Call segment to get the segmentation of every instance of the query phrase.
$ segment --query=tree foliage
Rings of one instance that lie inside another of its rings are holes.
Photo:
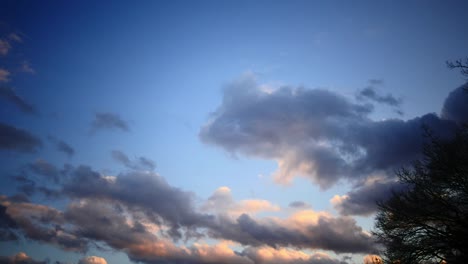
[[[385,247],[384,257],[387,261],[401,263],[434,263],[446,262],[450,264],[455,263],[466,263],[468,254],[468,127],[465,125],[457,131],[456,136],[447,142],[429,135],[430,142],[425,146],[422,159],[418,161],[410,168],[404,168],[397,172],[400,183],[406,185],[405,191],[394,194],[389,200],[379,203],[379,210],[376,220],[376,229],[375,234]]]

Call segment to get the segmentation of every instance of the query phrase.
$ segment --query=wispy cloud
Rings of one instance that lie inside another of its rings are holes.
[[[18,95],[16,94],[15,90],[10,87],[4,86],[0,86],[0,98],[1,98],[10,103],[16,106],[18,109],[24,113],[29,114],[34,114],[32,115],[38,114],[38,113],[33,105],[28,102]]]
[[[403,102],[402,98],[398,98],[393,95],[389,93],[385,94],[381,94],[376,87],[382,86],[385,82],[381,79],[370,79],[368,82],[370,85],[358,91],[356,98],[361,101],[370,101],[374,103],[386,105],[393,107],[395,112],[400,115],[403,115],[403,111],[401,110],[401,106]]]
[[[145,157],[139,157],[134,160],[130,160],[126,154],[122,152],[117,150],[113,150],[111,153],[113,159],[117,161],[128,168],[136,170],[154,170],[156,166],[154,161],[151,160]]]
[[[0,68],[0,83],[5,83],[10,81],[9,76],[10,76],[10,72],[7,70]]]
[[[106,112],[98,112],[100,113],[95,113],[94,119],[91,124],[91,131],[93,132],[98,130],[107,129],[114,129],[121,130],[127,132],[130,130],[128,123],[121,118],[118,114]]]
[[[2,39],[0,39],[0,55],[6,56],[9,52],[11,48],[11,47],[10,43],[6,40]]]
[[[75,153],[75,151],[73,147],[67,143],[62,140],[56,138],[52,136],[48,136],[48,139],[54,144],[56,149],[61,152],[65,154],[69,157],[72,157]]]

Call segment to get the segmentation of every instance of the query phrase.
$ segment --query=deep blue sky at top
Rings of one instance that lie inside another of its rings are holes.
[[[277,1],[173,1],[169,2],[153,1],[132,5],[116,2],[37,2],[7,1],[0,12],[4,29],[22,31],[25,41],[18,50],[32,65],[37,72],[33,76],[13,78],[16,90],[40,109],[40,119],[14,112],[2,113],[2,119],[44,135],[55,135],[69,142],[78,149],[74,163],[92,164],[111,173],[118,172],[108,153],[112,149],[122,149],[131,156],[146,155],[157,161],[158,171],[177,186],[203,188],[202,195],[206,195],[219,185],[229,185],[243,190],[238,178],[256,179],[257,174],[270,174],[275,168],[275,164],[268,162],[232,161],[227,155],[202,145],[197,138],[199,128],[219,104],[223,85],[247,72],[253,72],[261,83],[276,85],[303,85],[308,88],[325,87],[352,97],[357,89],[367,86],[368,79],[384,79],[382,90],[404,98],[405,119],[429,112],[438,112],[447,93],[464,81],[459,74],[446,70],[445,61],[465,57],[468,35],[460,23],[466,14],[463,1],[410,1],[397,3],[388,1],[293,1],[288,3]],[[131,133],[89,136],[89,124],[93,114],[102,111],[116,112],[131,123]],[[377,109],[376,118],[396,117],[391,111]],[[227,163],[235,164],[228,173],[223,169]],[[42,155],[54,161],[54,152]],[[243,195],[252,195],[247,189]]]

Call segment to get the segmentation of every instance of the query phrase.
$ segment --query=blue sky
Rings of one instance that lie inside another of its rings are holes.
[[[13,227],[2,223],[5,234],[15,234],[15,239],[3,239],[0,255],[9,256],[24,252],[32,259],[78,263],[98,263],[84,257],[93,255],[115,263],[270,263],[266,255],[283,256],[283,263],[296,263],[300,257],[308,263],[362,263],[364,255],[377,253],[368,232],[372,230],[375,199],[383,198],[395,184],[394,169],[406,165],[419,156],[420,124],[428,124],[443,135],[455,121],[441,112],[448,95],[467,81],[456,71],[447,69],[445,62],[467,57],[468,33],[464,23],[468,6],[464,1],[170,1],[115,2],[1,1],[0,8],[0,116],[2,138],[0,152],[0,192],[5,213],[0,216],[16,223]],[[113,240],[115,230],[107,230],[107,235],[92,235],[88,221],[76,218],[76,212],[92,214],[95,205],[108,213],[110,223],[120,224],[108,204],[123,208],[129,230],[144,222],[144,231],[124,234],[119,242]],[[48,231],[54,224],[60,227],[81,246],[67,246],[55,229],[53,236],[34,235],[25,222]],[[314,233],[307,233],[301,242],[292,236],[303,229],[326,230],[315,219],[321,219],[334,233],[321,235],[339,243],[326,244]],[[57,209],[57,219],[39,223],[28,209],[40,214]],[[135,249],[141,240],[146,245],[164,246],[166,251]],[[167,212],[171,200],[176,209],[192,213],[175,217]],[[272,238],[267,233],[285,227],[290,236]],[[236,237],[226,226],[243,230],[242,237]],[[211,259],[201,253],[207,252],[220,259]],[[339,224],[346,227],[342,233],[335,230]],[[201,220],[201,215],[209,215],[213,220]],[[87,183],[90,190],[80,187],[79,183]],[[255,226],[263,231],[250,233]],[[138,200],[127,193],[135,191]]]

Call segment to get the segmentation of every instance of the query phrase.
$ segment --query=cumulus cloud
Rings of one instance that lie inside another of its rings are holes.
[[[111,153],[113,159],[117,161],[128,168],[136,170],[154,170],[156,166],[154,161],[144,157],[139,157],[134,160],[130,160],[130,159],[126,154],[122,152],[117,150],[113,150]]]
[[[209,211],[229,215],[233,217],[237,217],[245,213],[254,214],[260,212],[275,211],[279,211],[280,207],[272,204],[266,200],[254,199],[250,199],[238,201],[235,201],[232,196],[231,189],[225,186],[224,186],[217,189],[208,199],[205,203],[202,208]]]
[[[255,248],[251,247],[244,250],[241,254],[247,256],[254,261],[255,264],[346,264],[346,263],[330,257],[330,256],[324,253],[315,253],[311,255],[305,253],[301,251],[290,249],[282,248],[276,249],[269,247],[261,247]]]
[[[363,260],[364,262],[364,264],[382,264],[383,262],[382,258],[380,256],[376,255],[366,255]]]
[[[392,119],[375,121],[369,118],[369,114],[372,108],[367,105],[354,102],[347,98],[329,90],[283,87],[266,93],[252,76],[248,76],[234,82],[225,88],[222,103],[199,132],[200,139],[205,143],[220,147],[231,153],[276,160],[279,168],[275,174],[276,182],[287,183],[297,176],[305,176],[323,188],[328,188],[341,179],[356,181],[376,173],[392,175],[395,169],[407,164],[420,157],[423,141],[423,126],[427,126],[440,136],[448,136],[455,127],[453,120],[441,118],[434,114],[428,114],[409,120]]]
[[[109,247],[126,253],[131,259],[148,263],[164,263],[168,261],[184,263],[212,263],[204,259],[213,254],[200,254],[208,249],[204,247],[181,247],[176,245],[174,241],[207,238],[232,241],[244,247],[259,247],[267,245],[274,248],[289,247],[300,249],[313,249],[330,250],[339,253],[364,253],[373,252],[373,239],[349,217],[335,217],[325,212],[317,212],[310,210],[295,210],[291,216],[283,218],[269,216],[261,217],[255,214],[261,211],[276,211],[281,209],[265,200],[233,200],[230,188],[221,187],[204,203],[197,207],[195,194],[171,186],[160,176],[152,172],[140,172],[134,171],[114,176],[103,175],[84,165],[59,172],[66,176],[59,182],[61,198],[71,201],[63,211],[28,201],[2,197],[1,204],[4,208],[2,229],[5,234],[11,231],[31,239],[55,245],[66,250],[84,251],[92,244],[98,242]],[[241,263],[238,255],[232,251],[232,263]],[[223,248],[217,248],[214,252],[224,252]],[[39,172],[48,175],[48,169],[44,173],[41,168]]]
[[[29,103],[19,96],[16,93],[11,87],[1,86],[0,87],[0,98],[1,98],[10,103],[14,105],[22,112],[28,114],[33,114],[31,115],[37,114],[37,112],[33,105]],[[0,72],[0,76],[1,78],[1,74]]]
[[[121,118],[118,114],[106,112],[101,112],[99,113],[95,113],[94,119],[91,124],[91,131],[93,132],[102,129],[114,129],[121,130],[126,132],[130,131],[128,123]]]
[[[89,256],[82,259],[77,263],[80,264],[107,264],[107,262],[104,258],[95,256]]]
[[[25,130],[8,125],[0,122],[0,149],[9,150],[13,150],[21,152],[34,152],[39,149],[42,145],[42,141],[38,138],[29,132]]]

